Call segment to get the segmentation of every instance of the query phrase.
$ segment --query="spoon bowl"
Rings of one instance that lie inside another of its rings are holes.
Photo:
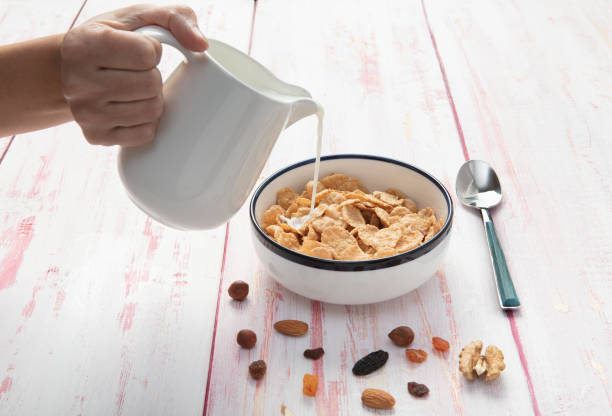
[[[501,185],[495,172],[488,163],[478,160],[470,160],[463,164],[458,173],[456,183],[456,193],[461,202],[468,207],[480,209],[485,227],[494,274],[501,309],[516,309],[520,307],[520,302],[510,275],[503,252],[496,233],[489,209],[499,204],[502,199]]]
[[[464,205],[476,208],[491,208],[499,204],[502,199],[502,194],[500,182],[494,170],[486,162],[478,160],[472,160],[462,165],[457,175],[456,188],[457,196]]]

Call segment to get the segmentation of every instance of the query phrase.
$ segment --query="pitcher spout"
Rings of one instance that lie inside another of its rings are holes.
[[[306,117],[317,113],[319,109],[319,105],[315,101],[310,98],[305,97],[297,100],[292,103],[291,110],[290,114],[285,127],[288,127],[294,123]]]

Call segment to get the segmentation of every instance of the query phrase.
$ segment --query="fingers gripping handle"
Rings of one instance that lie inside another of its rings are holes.
[[[193,60],[194,56],[195,56],[193,52],[187,49],[180,44],[172,34],[171,32],[159,26],[153,25],[149,25],[136,29],[135,32],[141,33],[145,35],[149,36],[155,39],[161,43],[166,44],[172,46],[181,52],[186,58],[189,61]]]

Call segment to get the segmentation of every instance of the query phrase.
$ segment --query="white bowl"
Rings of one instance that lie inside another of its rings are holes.
[[[428,206],[434,209],[436,216],[445,220],[444,225],[438,234],[419,247],[391,257],[361,261],[342,261],[321,259],[305,255],[289,249],[277,243],[266,234],[259,224],[265,210],[276,203],[276,192],[285,186],[298,191],[313,177],[314,159],[299,162],[275,173],[262,183],[251,198],[250,213],[256,252],[266,271],[276,280],[288,289],[305,297],[325,302],[339,304],[366,304],[388,300],[410,292],[428,280],[442,265],[448,245],[453,215],[453,204],[448,190],[435,178],[421,169],[397,160],[367,155],[335,155],[321,157],[320,178],[333,173],[342,173],[360,179],[369,191],[393,188],[401,191],[416,202],[419,208]]]

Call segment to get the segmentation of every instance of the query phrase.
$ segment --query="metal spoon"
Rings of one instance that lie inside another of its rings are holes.
[[[516,309],[520,308],[520,302],[510,275],[501,246],[497,237],[493,222],[488,209],[500,203],[502,198],[501,186],[495,172],[490,165],[483,161],[477,160],[470,160],[462,165],[457,175],[456,186],[456,194],[463,204],[469,207],[480,209],[483,219],[497,288],[499,297],[499,301],[502,309]]]

